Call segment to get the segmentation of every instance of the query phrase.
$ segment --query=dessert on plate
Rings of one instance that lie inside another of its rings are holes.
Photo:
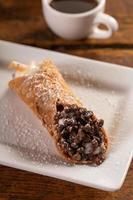
[[[12,62],[9,66],[17,72],[9,83],[9,87],[16,92],[16,93],[33,111],[42,122],[43,125],[47,128],[48,132],[43,134],[50,134],[52,139],[60,156],[66,160],[71,163],[88,164],[98,165],[102,163],[105,159],[108,146],[108,137],[103,127],[104,121],[101,119],[97,119],[96,115],[90,110],[86,109],[80,101],[74,94],[69,87],[58,70],[54,64],[51,60],[44,60],[41,64],[28,66],[17,62]]]

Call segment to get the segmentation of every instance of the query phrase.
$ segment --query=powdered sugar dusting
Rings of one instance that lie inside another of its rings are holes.
[[[7,145],[11,146],[10,150],[10,152],[12,148],[17,150],[18,154],[20,155],[22,159],[30,159],[33,163],[34,164],[43,165],[43,163],[53,163],[54,165],[61,164],[66,165],[66,162],[59,157],[56,149],[53,143],[53,141],[45,129],[40,123],[34,116],[30,110],[12,93],[8,92],[5,96],[1,101],[0,106],[0,120],[3,125],[1,131],[0,138],[0,142]]]
[[[76,100],[71,91],[70,92],[60,74],[54,66],[52,62],[48,60],[40,65],[40,68],[34,74],[26,76],[26,77],[23,83],[20,88],[23,94],[30,98],[31,94],[31,90],[37,102],[40,101],[44,105],[46,105],[52,101],[52,100],[57,101],[57,99],[61,98],[65,100],[66,101],[71,101],[75,102]]]

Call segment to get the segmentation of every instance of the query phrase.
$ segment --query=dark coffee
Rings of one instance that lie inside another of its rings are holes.
[[[50,4],[52,8],[53,8],[61,12],[67,13],[71,13],[73,14],[86,12],[93,9],[98,5],[98,1],[96,0],[53,0]]]

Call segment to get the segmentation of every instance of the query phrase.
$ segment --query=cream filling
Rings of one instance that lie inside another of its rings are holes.
[[[13,61],[9,66],[9,68],[15,70],[14,74],[13,72],[13,77],[18,77],[26,75],[31,75],[37,72],[39,68],[39,64],[38,66],[35,62],[32,62],[28,65],[23,64],[19,62]]]

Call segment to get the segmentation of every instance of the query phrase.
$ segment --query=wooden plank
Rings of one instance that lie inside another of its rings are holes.
[[[133,172],[132,174],[133,166],[133,161],[132,164],[128,173],[128,175],[125,182],[123,186],[119,191],[111,193],[112,192],[106,192],[79,185],[72,183],[52,178],[31,173],[18,170],[6,167],[0,166],[0,197],[4,199],[8,198],[14,200],[20,200],[26,199],[31,200],[29,199],[36,200],[45,200],[45,199],[49,200],[53,199],[54,200],[66,200],[70,199],[77,200],[77,199],[84,200],[88,199],[99,200],[103,199],[110,200],[131,200],[133,196]]]
[[[0,3],[0,39],[14,41],[34,45],[40,45],[46,48],[50,48],[52,46],[64,46],[64,47],[68,46],[73,45],[79,48],[79,45],[86,46],[86,48],[94,47],[96,48],[100,46],[109,47],[116,46],[119,48],[133,48],[133,22],[132,24],[133,19],[133,15],[132,11],[133,5],[133,0],[116,0],[107,0],[107,13],[111,14],[112,16],[116,17],[120,24],[120,28],[118,32],[114,36],[109,39],[103,40],[96,40],[92,39],[92,40],[87,39],[78,41],[67,41],[60,38],[54,35],[47,27],[42,15],[41,1],[35,1],[37,0],[29,1],[25,1],[27,0],[22,1],[12,0],[1,0]]]
[[[72,54],[74,55],[83,57],[93,59],[100,61],[108,62],[111,63],[123,65],[131,67],[133,67],[133,51],[131,50],[127,50],[111,49],[97,49],[81,50],[65,50],[63,51],[62,49],[60,50],[66,53]]]

